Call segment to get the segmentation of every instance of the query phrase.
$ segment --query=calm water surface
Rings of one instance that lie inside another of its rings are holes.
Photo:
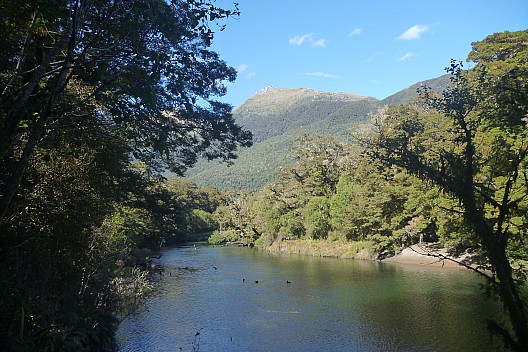
[[[465,270],[378,263],[374,262],[293,256],[277,256],[244,248],[212,247],[198,245],[166,249],[158,262],[165,270],[159,289],[146,304],[145,310],[125,320],[119,328],[118,337],[122,352],[143,351],[403,351],[501,351],[490,338],[484,319],[496,316],[500,311],[494,303],[485,299],[479,288],[480,279],[474,274]]]

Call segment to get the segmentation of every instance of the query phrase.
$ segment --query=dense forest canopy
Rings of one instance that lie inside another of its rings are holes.
[[[184,196],[170,191],[177,183],[164,184],[156,175],[167,168],[180,175],[200,157],[230,161],[239,147],[251,145],[251,133],[237,125],[230,114],[231,106],[214,100],[225,93],[224,83],[235,79],[237,73],[209,49],[216,31],[222,30],[225,20],[238,15],[238,8],[224,9],[207,0],[155,0],[94,1],[90,0],[30,1],[0,1],[0,210],[0,298],[0,344],[5,351],[112,350],[116,348],[114,334],[118,321],[135,309],[151,285],[145,270],[151,266],[144,248],[177,240],[186,231],[210,230],[212,221],[205,211],[218,201],[211,192],[211,204],[200,203],[200,210],[184,204]]]

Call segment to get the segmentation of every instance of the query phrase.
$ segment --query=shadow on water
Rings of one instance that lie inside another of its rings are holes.
[[[465,270],[387,264],[375,262],[291,256],[275,256],[245,248],[196,246],[191,245],[167,249],[158,261],[166,270],[158,291],[147,303],[147,309],[121,323],[118,335],[122,351],[278,351],[495,351],[500,348],[493,344],[486,329],[485,320],[500,313],[494,302],[487,301],[479,290],[479,278]]]

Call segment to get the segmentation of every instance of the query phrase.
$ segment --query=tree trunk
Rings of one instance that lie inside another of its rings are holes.
[[[44,130],[45,120],[43,117],[37,123],[30,133],[28,140],[25,145],[21,156],[16,164],[12,173],[6,178],[6,182],[2,190],[2,193],[0,199],[0,223],[2,223],[6,216],[10,205],[17,191],[25,171],[34,152],[36,146],[42,135]]]
[[[489,253],[492,268],[496,275],[498,280],[498,286],[499,294],[502,298],[503,304],[510,317],[514,334],[516,338],[515,340],[516,346],[511,346],[518,351],[528,351],[528,322],[525,307],[518,289],[513,278],[513,274],[512,269],[505,253],[505,249],[501,248],[499,249],[490,249],[496,253]]]
[[[509,338],[507,331],[503,329],[494,329],[503,336],[506,343],[513,344],[512,348],[516,351],[528,351],[528,321],[524,304],[519,289],[514,281],[512,268],[506,254],[506,241],[501,240],[507,235],[503,233],[498,233],[491,228],[481,213],[475,205],[474,199],[465,199],[466,213],[470,222],[473,223],[477,235],[487,253],[493,273],[496,275],[496,281],[491,283],[497,286],[496,287],[504,307],[510,318],[513,330],[514,338]],[[493,324],[496,328],[500,325]]]

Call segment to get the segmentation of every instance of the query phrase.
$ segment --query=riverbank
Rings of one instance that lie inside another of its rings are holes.
[[[294,254],[321,257],[333,257],[346,259],[369,260],[378,260],[373,249],[372,243],[368,241],[350,242],[333,242],[318,240],[282,240],[274,243],[265,249],[271,253],[284,254]],[[403,249],[401,252],[394,256],[383,259],[382,262],[415,265],[419,265],[450,268],[465,268],[460,263],[475,267],[476,263],[475,259],[468,253],[454,256],[449,253],[447,248],[439,244],[425,244],[416,244]]]
[[[447,248],[438,244],[428,244],[416,244],[403,249],[400,253],[392,257],[384,259],[383,262],[416,265],[422,265],[438,267],[457,268],[465,268],[465,265],[475,267],[476,265],[476,258],[468,253],[464,253],[456,256],[449,254]]]
[[[372,248],[372,244],[370,241],[340,242],[337,241],[333,242],[321,240],[284,240],[275,242],[265,249],[271,253],[286,254],[295,254],[319,257],[333,257],[346,259],[375,260],[375,254]]]

